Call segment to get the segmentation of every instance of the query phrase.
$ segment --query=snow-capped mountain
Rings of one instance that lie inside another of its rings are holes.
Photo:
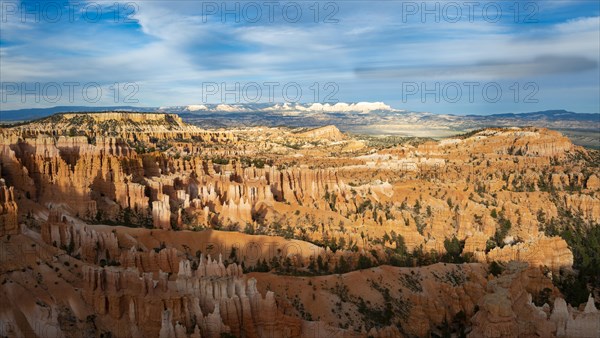
[[[276,104],[271,107],[265,108],[265,110],[274,111],[287,111],[291,110],[315,112],[360,112],[367,113],[373,111],[397,111],[397,110],[382,102],[366,102],[350,103],[340,102],[334,104],[324,103],[326,104],[321,103],[303,104],[297,103],[293,104],[287,103],[281,104]]]
[[[382,102],[365,102],[349,103],[341,102],[333,104],[327,103],[287,103],[261,104],[195,104],[184,106],[160,107],[159,109],[163,111],[203,112],[228,112],[226,113],[239,112],[261,111],[278,112],[293,111],[300,112],[309,112],[338,113],[343,112],[366,113],[377,111],[387,111],[389,112],[400,111]]]

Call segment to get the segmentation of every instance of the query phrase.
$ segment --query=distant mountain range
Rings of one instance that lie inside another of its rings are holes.
[[[559,130],[568,136],[577,144],[600,149],[600,114],[584,114],[561,110],[551,110],[535,112],[482,115],[457,115],[410,111],[395,109],[381,102],[360,102],[328,104],[315,103],[309,104],[290,103],[276,104],[208,104],[162,107],[142,107],[122,106],[102,107],[68,106],[0,111],[0,122],[16,122],[40,118],[61,112],[87,112],[110,111],[155,112],[175,113],[180,115],[184,121],[206,128],[225,128],[251,126],[260,126],[316,127],[335,124],[343,132],[377,135],[424,136],[439,138],[486,127],[533,126]]]
[[[151,111],[155,111],[159,108],[153,107],[144,107],[122,106],[92,107],[94,106],[55,106],[57,107],[43,108],[29,108],[14,110],[0,110],[0,122],[24,121],[42,118],[58,113],[67,112],[91,112],[114,111],[132,111],[136,112]]]
[[[600,118],[600,114],[575,113],[564,110],[548,110],[544,111],[523,113],[517,113],[495,114],[486,116],[476,115],[468,115],[465,117],[476,118],[495,118],[499,119],[506,118],[510,118],[524,120],[530,120],[534,121],[538,120],[567,121],[585,121],[598,122]]]

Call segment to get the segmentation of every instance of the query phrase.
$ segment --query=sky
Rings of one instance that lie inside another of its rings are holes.
[[[169,106],[214,103],[324,102],[384,102],[398,109],[448,114],[484,114],[562,109],[584,113],[600,113],[600,1],[372,1],[199,1],[193,0],[145,1],[30,1],[0,0],[0,110],[71,105],[104,106]]]

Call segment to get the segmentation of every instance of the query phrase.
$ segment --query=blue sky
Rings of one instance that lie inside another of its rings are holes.
[[[288,100],[334,102],[382,101],[399,109],[459,114],[482,114],[560,109],[589,113],[600,113],[600,1],[521,1],[517,2],[467,1],[287,1],[121,1],[1,1],[0,72],[2,84],[2,110],[65,105],[118,105],[161,106],[209,103],[243,103],[254,100],[263,102]]]

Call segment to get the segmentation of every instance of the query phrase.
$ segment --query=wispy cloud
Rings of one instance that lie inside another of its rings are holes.
[[[305,6],[302,19],[292,24],[277,14],[272,22],[265,16],[258,22],[223,20],[218,14],[206,17],[201,4],[188,1],[145,1],[136,3],[135,11],[124,7],[130,2],[100,2],[107,17],[97,22],[87,22],[81,18],[56,22],[22,22],[18,16],[8,16],[2,27],[0,46],[2,82],[92,81],[107,85],[116,82],[137,82],[140,86],[138,97],[142,105],[184,104],[197,102],[203,82],[260,82],[270,81],[335,82],[339,84],[338,99],[344,101],[397,101],[399,83],[406,78],[421,81],[465,79],[535,81],[554,90],[562,85],[557,77],[569,76],[569,88],[600,86],[597,81],[600,43],[600,16],[589,3],[573,2],[557,8],[540,1],[535,23],[514,22],[507,6],[504,20],[491,22],[480,17],[450,23],[447,18],[423,20],[419,14],[404,20],[402,2],[335,2],[335,23],[323,23],[324,7],[315,22],[313,13]],[[588,95],[584,100],[587,107],[600,104],[597,95]],[[565,97],[563,106],[577,111],[577,104]],[[17,100],[2,105],[16,107],[24,105]],[[424,107],[424,110],[434,110],[438,107]]]

